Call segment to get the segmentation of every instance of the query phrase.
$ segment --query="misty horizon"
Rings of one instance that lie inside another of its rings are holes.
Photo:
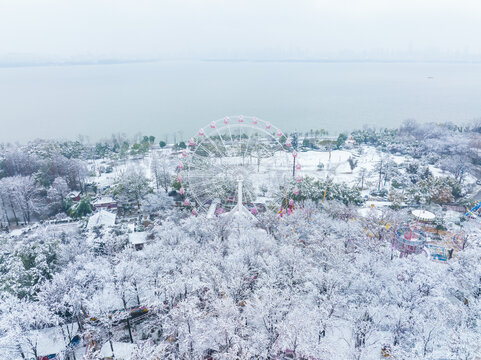
[[[481,45],[476,37],[481,31],[481,4],[472,0],[464,0],[454,3],[429,0],[418,2],[412,0],[388,3],[380,0],[369,0],[361,2],[350,0],[334,3],[324,0],[298,1],[294,7],[289,1],[228,1],[208,0],[200,2],[194,0],[176,1],[167,0],[161,1],[144,0],[138,4],[128,0],[117,1],[114,6],[108,1],[73,1],[68,3],[58,0],[34,3],[23,0],[0,2],[0,34],[10,34],[2,36],[1,58],[17,55],[50,59],[134,59],[181,59],[196,60],[208,58],[317,59],[355,58],[479,60],[481,55]]]

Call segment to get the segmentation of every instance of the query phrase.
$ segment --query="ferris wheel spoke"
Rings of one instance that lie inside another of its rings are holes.
[[[223,154],[218,147],[216,143],[212,140],[210,136],[208,138],[211,144],[215,147],[218,152],[219,156],[219,158],[221,158],[227,154]]]
[[[276,146],[273,147],[273,149],[268,148],[263,142],[260,142],[260,145],[266,152],[268,154],[271,156],[277,151]],[[275,141],[273,145],[276,145],[277,145]],[[269,145],[268,143],[267,145]]]
[[[248,137],[246,141],[245,149],[243,157],[245,158],[248,153],[248,147],[250,142],[252,138],[252,134],[254,130],[254,128],[250,128],[251,130]]]
[[[206,199],[204,199],[205,195],[209,195],[209,197],[214,195],[214,194],[211,190],[206,187],[197,192],[198,193],[193,194],[194,197],[203,203],[204,201],[202,200],[208,200],[208,198]]]
[[[246,192],[248,192],[251,201],[250,201],[252,205],[256,212],[257,213],[259,213],[259,209],[256,204],[255,202],[257,198],[257,196],[251,192],[248,188],[246,188]],[[247,209],[251,211],[253,210],[251,209]]]
[[[194,179],[197,178],[206,178],[213,179],[218,177],[219,173],[220,172],[212,171],[212,169],[203,171],[204,170],[197,169],[196,170],[190,171],[189,177]]]
[[[200,169],[203,171],[208,171],[214,173],[222,172],[224,167],[223,164],[217,164],[218,159],[214,158],[216,159],[211,159],[211,161],[205,161],[205,158],[203,162],[202,161],[202,166],[194,167],[194,171],[198,169]],[[195,157],[202,158],[202,157],[198,155],[194,155]],[[220,158],[219,161],[221,161]]]
[[[209,200],[210,197],[215,196],[213,195],[218,193],[215,191],[214,191],[207,186],[206,186],[202,188],[198,188],[196,192],[192,192],[193,197],[195,198],[197,202],[202,203],[203,203]]]
[[[197,188],[201,188],[204,186],[211,186],[214,182],[214,187],[218,188],[218,186],[216,186],[217,182],[216,181],[212,181],[212,178],[206,177],[202,178],[198,177],[194,177],[189,179],[190,181],[189,185],[192,187],[192,191],[196,191]],[[195,190],[194,188],[195,186]]]
[[[212,177],[207,176],[202,179],[202,181],[197,181],[194,176],[191,180],[190,185],[192,193],[198,197],[199,191],[204,191],[204,189],[209,189],[209,192],[213,194],[214,192],[215,191],[211,188],[214,187],[217,196],[215,197],[220,197],[223,192],[222,186],[216,181],[212,181]],[[206,179],[208,180],[203,180]]]
[[[232,132],[230,126],[226,127],[228,128],[231,140],[231,146],[235,145],[234,144],[234,141],[232,136]]]
[[[234,197],[233,199],[235,203],[237,203],[238,195],[238,188],[239,187],[235,186],[234,193]]]
[[[250,197],[250,202],[254,204],[256,197],[250,190],[246,185],[245,190],[246,194],[247,192],[249,199]]]
[[[247,158],[246,157],[247,152],[248,148],[248,145],[250,141],[252,136],[253,128],[249,126],[246,126],[244,135],[246,136],[244,142],[243,141],[243,146],[245,147],[244,151],[242,155],[243,159]]]
[[[221,135],[219,131],[216,126],[216,128],[215,129],[220,139],[220,141],[221,141],[224,148],[225,152],[224,152],[227,157],[228,153],[227,147],[224,140],[224,135]]]
[[[242,150],[243,144],[243,139],[242,134],[243,136],[242,130],[242,126],[239,126],[239,143],[238,141],[239,149],[238,154],[242,159],[243,162]]]
[[[190,155],[193,160],[192,161],[197,163],[195,164],[204,164],[208,162],[207,159],[209,158],[207,157],[199,155],[197,152],[192,152]]]
[[[211,168],[199,167],[188,167],[186,173],[186,177],[188,178],[205,177],[210,177],[211,175],[209,171],[207,171]]]
[[[208,174],[196,173],[191,173],[189,176],[189,178],[195,179],[198,178],[210,178],[208,179],[212,178],[212,175]]]
[[[203,139],[196,147],[192,154],[194,154],[200,159],[217,158],[222,156],[222,153],[217,154],[220,156],[216,156],[210,149],[206,147],[205,143],[205,139]],[[206,157],[199,154],[198,155],[198,150],[202,150],[201,149],[206,152],[208,156]]]
[[[186,183],[188,187],[188,191],[194,193],[199,191],[199,189],[203,189],[205,187],[203,186],[208,186],[210,183],[210,181],[205,179],[194,178],[186,180]]]
[[[204,146],[204,141],[200,142],[202,143],[199,143],[194,153],[198,152],[196,151],[198,150],[202,147],[203,150],[208,153],[209,157],[214,158],[216,157],[209,149]]]
[[[264,144],[260,143],[259,142],[259,146],[266,152],[264,153],[268,156],[258,156],[262,159],[270,158],[275,156],[275,150],[273,153],[273,150],[267,148]]]
[[[217,158],[210,158],[210,160],[209,162],[209,158],[206,158],[199,155],[193,152],[192,157],[198,159],[200,164],[204,165],[204,170],[206,168],[212,171],[214,171],[213,167],[214,169],[220,170],[221,168],[217,165],[216,160],[217,162]]]
[[[208,200],[215,198],[216,194],[207,191],[203,191],[203,192],[194,195],[193,193],[192,198],[194,202],[195,200],[195,202],[198,207],[205,208],[207,203],[210,201]]]
[[[191,154],[190,158],[186,161],[186,165],[185,167],[191,170],[193,170],[200,167],[205,166],[206,162],[205,159],[195,154]]]
[[[190,181],[189,185],[194,186],[197,188],[199,188],[205,185],[211,185],[213,182],[216,183],[216,181],[213,181],[212,178],[206,177],[194,177],[189,179]]]

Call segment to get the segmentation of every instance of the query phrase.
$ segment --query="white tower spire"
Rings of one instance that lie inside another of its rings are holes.
[[[243,182],[244,178],[240,173],[237,178],[238,185],[237,194],[237,203],[234,207],[229,213],[229,216],[236,216],[236,214],[252,219],[257,220],[253,214],[243,205]]]
[[[236,207],[238,207],[242,206],[243,198],[242,194],[243,192],[243,176],[239,174],[238,178],[237,176],[238,187],[238,191],[237,189],[238,194],[237,205]]]

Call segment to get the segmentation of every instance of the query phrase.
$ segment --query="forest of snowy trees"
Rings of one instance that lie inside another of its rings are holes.
[[[460,251],[450,261],[434,262],[424,254],[401,256],[392,248],[397,233],[412,219],[409,206],[463,206],[469,204],[480,171],[481,126],[460,127],[444,124],[427,126],[408,121],[399,130],[366,129],[352,132],[358,148],[351,151],[360,159],[370,146],[380,154],[371,169],[360,169],[355,160],[350,161],[351,172],[358,166],[354,181],[348,184],[306,176],[295,193],[283,194],[299,203],[291,214],[282,216],[269,208],[252,219],[219,216],[209,219],[176,206],[168,191],[175,189],[175,164],[161,152],[154,152],[155,137],[140,137],[131,141],[119,135],[92,145],[80,142],[37,141],[26,145],[0,145],[0,359],[38,359],[56,353],[59,359],[99,359],[109,357],[137,360],[174,359],[478,359],[481,355],[481,231],[479,221],[458,213],[454,226],[466,235]],[[87,227],[88,216],[94,209],[90,201],[104,193],[119,202],[118,220],[114,226]],[[92,179],[108,170],[110,164],[148,155],[150,178],[140,169],[131,168],[116,175],[111,185],[98,189]],[[390,206],[368,210],[367,216],[359,213],[366,191],[372,197],[389,201]],[[305,136],[311,151],[326,151],[322,140]],[[132,245],[131,236],[142,232],[146,240],[141,251]],[[85,212],[68,197],[72,191],[82,192]],[[57,223],[44,221],[67,218],[73,222]],[[342,148],[347,137],[332,146]],[[448,225],[441,221],[436,229],[444,229]],[[48,339],[51,331],[57,334],[54,341]],[[99,163],[105,162],[105,169],[99,171]],[[174,144],[172,151],[183,148]]]
[[[0,346],[14,358],[37,356],[38,332],[33,330],[54,326],[62,326],[65,347],[73,337],[73,329],[109,341],[136,342],[133,359],[184,358],[267,358],[291,350],[296,358],[335,359],[374,359],[386,348],[393,358],[406,359],[431,358],[475,359],[479,351],[481,300],[481,253],[477,236],[469,241],[464,251],[447,264],[433,263],[422,255],[403,258],[392,258],[391,242],[396,224],[403,215],[387,209],[383,216],[395,226],[390,230],[385,230],[381,237],[369,238],[363,228],[377,225],[356,216],[351,207],[336,203],[320,210],[311,204],[283,219],[267,213],[255,225],[241,221],[228,223],[220,218],[213,221],[198,217],[191,217],[173,210],[155,220],[148,228],[150,242],[142,252],[129,247],[125,228],[97,229],[93,232],[77,229],[55,233],[39,230],[23,236],[6,239],[2,245]],[[135,306],[146,306],[149,314],[142,323],[118,328],[117,320],[108,315],[115,309],[129,309]],[[95,359],[98,355],[93,352],[85,357]]]

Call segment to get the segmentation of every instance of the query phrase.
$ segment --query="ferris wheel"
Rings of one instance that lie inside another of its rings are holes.
[[[293,178],[300,182],[302,178],[299,173],[301,169],[296,148],[296,139],[287,136],[277,127],[266,121],[250,116],[233,116],[214,121],[200,129],[195,137],[190,139],[177,167],[177,181],[180,185],[179,193],[185,197],[184,206],[191,207],[193,213],[205,212],[209,218],[224,212],[237,211],[254,215],[264,210],[266,202],[283,188],[293,183]]]

